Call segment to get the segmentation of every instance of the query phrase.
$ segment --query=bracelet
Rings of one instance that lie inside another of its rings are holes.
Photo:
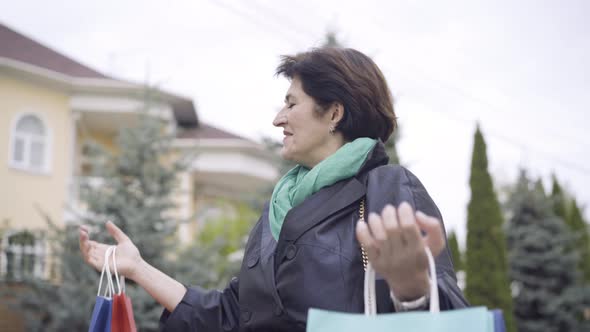
[[[419,298],[415,300],[409,301],[402,301],[398,300],[392,292],[390,292],[390,296],[394,305],[395,311],[398,312],[417,310],[426,308],[428,303],[429,298],[429,294],[424,295]]]

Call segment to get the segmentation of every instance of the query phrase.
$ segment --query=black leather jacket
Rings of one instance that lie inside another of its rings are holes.
[[[421,183],[411,172],[400,166],[387,165],[388,160],[383,144],[379,141],[356,176],[322,189],[288,212],[281,230],[278,242],[271,236],[268,217],[268,203],[259,220],[250,233],[239,276],[233,279],[224,290],[205,290],[197,287],[188,289],[183,299],[172,313],[165,310],[160,321],[161,331],[305,331],[307,312],[310,307],[347,312],[363,313],[363,282],[364,274],[360,247],[355,235],[355,224],[359,217],[359,205],[362,198],[366,198],[366,212],[381,212],[386,203],[397,205],[406,200],[416,209],[442,220],[440,212]],[[445,249],[436,259],[437,275],[441,310],[467,307],[467,303],[457,285],[449,250]],[[376,289],[378,312],[394,312],[387,284],[378,277]]]

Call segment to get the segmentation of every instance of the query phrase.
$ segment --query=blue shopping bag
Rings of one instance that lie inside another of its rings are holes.
[[[494,332],[506,332],[506,328],[505,323],[502,312],[500,309],[495,309],[490,311],[492,315],[494,323]]]
[[[97,296],[96,299],[88,332],[111,332],[112,306],[112,299],[101,296]]]
[[[440,312],[439,308],[438,289],[436,277],[431,278],[430,297],[430,312],[410,312],[383,314],[376,315],[376,304],[370,299],[375,299],[375,272],[369,263],[366,268],[364,289],[365,307],[365,314],[355,314],[313,309],[309,309],[307,324],[307,332],[329,332],[336,331],[343,332],[354,331],[389,332],[393,331],[408,332],[468,332],[505,332],[501,311],[489,311],[484,307],[477,307]],[[431,276],[436,276],[434,260],[430,250],[426,248]]]
[[[114,286],[113,284],[109,266],[109,259],[114,247],[109,247],[105,253],[105,257],[101,273],[97,295],[92,315],[88,332],[111,332],[112,308],[112,298],[114,291]],[[107,279],[107,286],[102,297],[100,294],[103,278],[106,272]]]

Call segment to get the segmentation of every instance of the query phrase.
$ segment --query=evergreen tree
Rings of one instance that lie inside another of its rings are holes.
[[[166,124],[152,116],[142,113],[137,126],[121,130],[115,144],[120,148],[118,153],[107,152],[98,145],[90,146],[89,151],[94,160],[93,171],[95,177],[103,179],[104,183],[100,185],[86,185],[82,187],[82,197],[93,217],[84,220],[85,224],[100,225],[100,234],[106,238],[96,237],[100,242],[113,242],[102,226],[104,220],[112,220],[133,240],[144,260],[157,268],[170,274],[174,269],[169,260],[174,247],[177,227],[180,221],[172,216],[176,207],[173,199],[179,175],[186,167],[186,159],[176,156],[171,144],[174,137],[165,134]],[[139,330],[156,331],[162,307],[141,288],[129,282],[127,291],[134,300],[134,311]]]
[[[399,141],[400,135],[400,130],[399,126],[398,126],[390,137],[385,143],[385,148],[386,152],[389,157],[389,163],[392,164],[398,165],[400,164],[400,160],[399,155],[397,151],[397,142]]]
[[[342,47],[342,45],[338,39],[335,31],[328,31],[326,34],[325,39],[322,45],[322,47]]]
[[[171,143],[172,137],[166,135],[163,122],[142,113],[137,126],[121,129],[116,142],[118,152],[110,152],[96,144],[90,144],[84,149],[92,161],[92,178],[98,180],[81,184],[80,195],[88,210],[80,216],[80,223],[90,225],[92,240],[115,244],[104,228],[104,221],[111,220],[127,233],[137,246],[145,260],[166,272],[173,270],[166,255],[170,253],[179,220],[172,217],[175,206],[171,195],[175,189],[176,181],[185,164],[181,157],[171,161],[173,154]],[[30,280],[27,284],[29,290],[20,295],[17,304],[27,317],[27,331],[83,331],[88,329],[100,274],[84,263],[79,251],[77,225],[69,225],[65,228],[57,227],[46,217],[50,225],[49,238],[52,249],[52,255],[56,260],[57,279],[50,282]],[[163,309],[142,289],[128,280],[126,290],[132,299],[137,328],[142,331],[158,331],[158,318]]]
[[[567,217],[566,204],[566,198],[560,185],[554,173],[552,176],[552,187],[551,198],[553,207],[553,211],[555,215],[565,221],[566,221]]]
[[[510,262],[510,275],[515,285],[514,313],[517,327],[519,332],[536,331],[578,331],[582,328],[579,324],[581,313],[581,289],[575,288],[576,276],[576,254],[568,250],[568,244],[571,239],[570,232],[560,219],[554,214],[552,200],[548,199],[540,187],[527,179],[526,174],[522,172],[517,184],[507,200],[510,218],[507,227],[507,239]]]
[[[449,236],[448,237],[448,245],[451,252],[455,271],[465,270],[464,269],[464,267],[462,254],[459,248],[457,237],[455,232],[451,232]]]
[[[575,199],[568,201],[565,194],[554,174],[552,177],[553,182],[551,198],[553,206],[553,210],[554,214],[564,221],[570,231],[572,232],[574,241],[569,246],[571,250],[579,255],[579,260],[578,269],[580,273],[580,282],[590,285],[590,236],[587,224],[583,218],[579,207]]]
[[[508,331],[515,331],[513,323],[512,308],[512,301],[508,276],[508,264],[506,256],[506,246],[503,228],[503,219],[500,207],[488,169],[488,164],[485,142],[478,125],[475,133],[470,178],[471,197],[468,206],[466,261],[466,282],[465,295],[472,305],[482,305],[492,308],[499,308],[503,311]]]
[[[573,245],[579,256],[579,260],[578,269],[581,275],[581,281],[589,286],[590,286],[590,237],[588,229],[588,224],[583,220],[582,213],[575,199],[573,199],[566,218],[566,222],[574,237],[574,241]]]
[[[534,189],[544,196],[546,195],[545,189],[541,177],[534,182]]]

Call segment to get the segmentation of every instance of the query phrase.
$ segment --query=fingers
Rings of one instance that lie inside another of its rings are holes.
[[[104,254],[109,246],[89,239],[89,228],[85,225],[81,225],[79,228],[79,240],[80,250],[85,262],[92,266],[97,270],[101,270],[104,260]]]
[[[367,224],[361,220],[358,220],[356,227],[356,233],[358,241],[365,250],[368,256],[368,258],[372,260],[377,258],[378,256],[377,246],[376,242],[370,232],[369,228]]]
[[[89,238],[87,229],[80,226],[79,231],[79,245],[82,252],[86,251],[87,245]]]
[[[415,245],[420,246],[421,242],[420,240],[421,236],[420,231],[416,223],[414,212],[410,204],[406,202],[402,202],[397,210],[400,222],[402,240],[405,242],[404,244],[415,246]]]
[[[108,221],[106,225],[107,230],[112,237],[119,243],[127,241],[131,241],[130,240],[127,235],[112,222]]]
[[[382,218],[378,215],[374,213],[370,213],[369,216],[368,221],[370,229],[370,233],[372,234],[373,238],[379,242],[382,242],[387,240],[388,236],[382,221]]]
[[[419,226],[426,234],[425,241],[427,245],[430,249],[432,253],[435,257],[444,249],[445,245],[445,240],[443,231],[442,226],[439,220],[434,217],[428,216],[420,211],[416,212],[416,220]]]
[[[370,212],[367,223],[359,221],[356,226],[356,235],[360,243],[366,251],[370,259],[378,258],[380,252],[403,252],[415,247],[418,251],[423,252],[423,246],[427,245],[430,249],[433,255],[436,256],[444,249],[445,245],[444,233],[441,224],[437,218],[426,215],[420,211],[414,212],[410,204],[406,202],[402,202],[397,210],[393,206],[388,205],[384,208],[381,216]],[[427,234],[423,237],[420,230],[424,231]]]

